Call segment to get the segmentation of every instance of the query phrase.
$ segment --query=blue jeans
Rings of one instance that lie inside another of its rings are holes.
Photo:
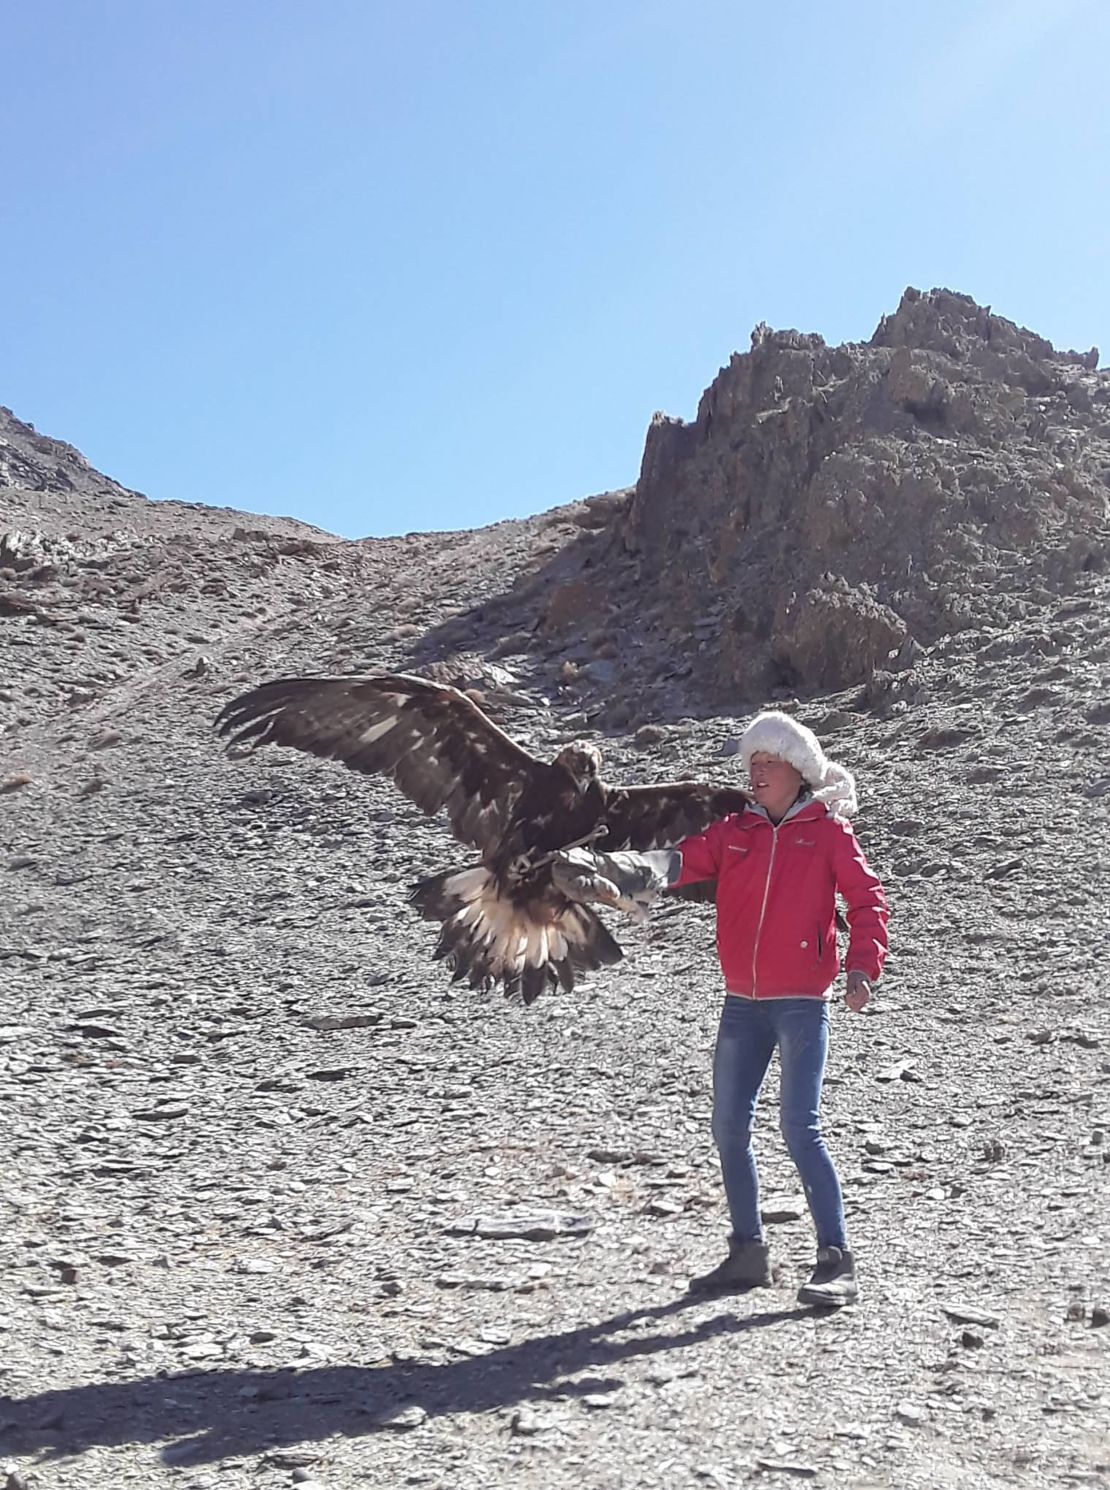
[[[820,1130],[820,1097],[828,1046],[829,1010],[825,1000],[805,997],[756,1001],[734,996],[725,997],[714,1058],[713,1136],[718,1148],[735,1241],[763,1240],[757,1169],[751,1139],[757,1101],[774,1049],[779,1049],[781,1088],[780,1117],[782,1134],[802,1182],[816,1230],[818,1247],[846,1247],[845,1222],[841,1185]]]

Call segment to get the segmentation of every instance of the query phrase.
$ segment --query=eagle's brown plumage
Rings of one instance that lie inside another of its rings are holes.
[[[572,989],[575,973],[620,960],[621,950],[592,910],[567,898],[552,879],[551,855],[583,842],[606,850],[667,848],[746,804],[743,792],[687,781],[625,789],[606,786],[597,776],[601,756],[591,744],[575,741],[548,763],[535,758],[495,725],[469,697],[454,688],[407,673],[368,676],[278,679],[228,702],[216,720],[220,734],[254,748],[271,742],[335,760],[363,773],[390,775],[400,790],[429,816],[445,810],[454,836],[478,852],[481,863],[435,875],[416,884],[411,897],[425,918],[442,923],[436,956],[448,960],[456,977],[484,989],[499,983],[528,1002],[556,983]]]

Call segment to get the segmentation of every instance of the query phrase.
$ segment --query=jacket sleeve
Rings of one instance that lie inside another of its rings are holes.
[[[888,950],[887,924],[889,915],[888,903],[881,883],[868,864],[858,840],[847,823],[840,821],[835,841],[834,864],[836,887],[846,903],[846,916],[850,930],[849,945],[845,961],[845,971],[862,971],[871,982],[877,980],[881,974]]]
[[[677,845],[675,850],[681,857],[681,871],[678,877],[670,881],[669,889],[718,878],[723,851],[724,820],[712,824],[704,833],[686,838]]]

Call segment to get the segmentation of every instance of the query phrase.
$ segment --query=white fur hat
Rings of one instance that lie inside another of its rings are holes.
[[[740,754],[745,770],[750,770],[752,755],[761,752],[778,757],[796,768],[811,789],[815,799],[824,802],[831,813],[850,818],[856,811],[858,804],[854,778],[847,768],[827,758],[817,738],[811,730],[790,716],[778,711],[767,711],[755,716],[740,738]]]

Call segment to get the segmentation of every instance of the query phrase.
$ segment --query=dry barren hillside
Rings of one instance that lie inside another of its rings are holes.
[[[0,1104],[7,1161],[0,1179],[0,1456],[11,1487],[232,1486],[627,1487],[809,1482],[839,1489],[1110,1484],[1110,1020],[1106,1004],[1110,886],[1110,582],[1105,571],[1110,375],[953,295],[908,296],[867,345],[833,349],[797,333],[765,332],[712,383],[692,425],[653,424],[638,485],[487,530],[348,543],[293,522],[145,500],[93,472],[76,453],[5,414],[0,434]],[[798,712],[860,778],[860,835],[893,900],[892,959],[867,1015],[836,1009],[825,1124],[844,1177],[865,1294],[856,1309],[826,1318],[793,1303],[812,1250],[804,1204],[775,1129],[772,1082],[758,1140],[780,1285],[743,1298],[688,1302],[685,1279],[718,1258],[727,1224],[708,1127],[710,1056],[721,995],[706,909],[667,903],[643,929],[614,925],[627,957],[576,992],[523,1008],[451,989],[404,897],[413,875],[465,856],[387,784],[284,751],[231,760],[216,746],[211,719],[232,693],[269,675],[419,666],[479,690],[503,726],[539,753],[593,732],[613,780],[629,783],[685,773],[736,781],[735,740],[747,714],[764,701]]]

